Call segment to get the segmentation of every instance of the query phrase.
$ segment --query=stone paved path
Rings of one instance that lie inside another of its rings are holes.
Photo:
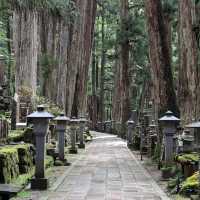
[[[48,194],[48,197],[42,198],[40,199],[51,200],[162,200],[169,200],[169,199],[135,158],[126,146],[126,143],[117,137],[111,135],[95,132],[96,139],[87,147],[85,152],[80,157],[68,170],[62,178],[55,185]]]

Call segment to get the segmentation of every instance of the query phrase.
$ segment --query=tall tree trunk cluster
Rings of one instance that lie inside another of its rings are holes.
[[[29,88],[34,96],[36,94],[37,86],[37,69],[38,55],[37,51],[38,43],[38,15],[36,10],[34,9],[31,10],[27,9],[20,9],[19,7],[15,7],[13,14],[13,43],[15,52],[16,62],[16,74],[15,79],[16,93],[24,87]]]
[[[158,114],[162,114],[165,110],[170,109],[175,113],[178,114],[178,108],[179,106],[181,119],[183,124],[190,122],[194,119],[198,119],[200,112],[199,106],[200,100],[200,95],[199,88],[200,90],[199,73],[199,61],[198,52],[200,25],[199,27],[200,12],[199,5],[195,1],[189,0],[184,0],[178,1],[179,8],[178,11],[178,30],[177,30],[179,37],[179,59],[178,78],[177,91],[176,93],[174,89],[172,73],[171,58],[172,54],[171,49],[171,24],[169,16],[164,13],[163,12],[160,0],[145,0],[145,7],[147,19],[147,24],[149,36],[150,56],[151,69],[152,73],[152,78],[154,85],[153,99],[157,108]],[[177,105],[176,103],[176,94],[177,92],[177,99]]]
[[[13,36],[16,64],[16,93],[22,87],[30,88],[33,95],[35,95],[39,85],[41,94],[64,109],[65,109],[67,116],[76,116],[86,114],[86,102],[88,70],[90,62],[93,34],[96,12],[96,1],[90,0],[75,0],[77,15],[72,24],[59,14],[54,13],[46,9],[28,8],[24,9],[20,7],[15,6],[13,10]]]
[[[153,101],[155,105],[158,116],[164,113],[165,111],[170,110],[177,114],[178,114],[178,109],[176,101],[176,96],[174,88],[172,72],[171,67],[171,46],[170,48],[171,41],[169,35],[169,30],[168,23],[164,20],[164,16],[162,8],[161,1],[159,0],[145,0],[145,7],[147,19],[147,26],[149,37],[149,44],[150,50],[149,48],[150,65],[152,73],[153,89]]]

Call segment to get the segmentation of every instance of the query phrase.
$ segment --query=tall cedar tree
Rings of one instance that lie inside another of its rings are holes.
[[[179,111],[176,100],[176,96],[173,81],[172,71],[171,66],[170,47],[169,42],[168,31],[165,25],[164,21],[164,17],[162,9],[161,0],[145,0],[145,6],[147,21],[147,25],[149,37],[149,45],[150,65],[152,73],[153,79],[152,77],[154,90],[153,93],[153,100],[156,107],[156,110],[159,116],[163,114],[165,111],[170,110],[178,115]]]

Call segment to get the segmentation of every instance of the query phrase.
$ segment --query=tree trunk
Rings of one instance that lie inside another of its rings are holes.
[[[13,40],[15,53],[16,69],[15,79],[16,91],[17,92],[24,87],[29,88],[34,96],[36,94],[37,84],[37,64],[38,60],[37,49],[38,40],[37,33],[38,28],[37,25],[38,18],[37,11],[33,9],[27,9],[15,8],[13,14]]]
[[[77,104],[78,116],[81,116],[86,115],[87,109],[87,90],[88,72],[90,64],[93,41],[94,35],[94,29],[96,14],[96,9],[97,5],[96,0],[87,0],[84,22],[84,29],[82,41],[81,63],[79,65],[78,70],[77,83],[76,87],[75,94],[77,98]]]
[[[118,48],[116,47],[115,55],[116,57],[114,68],[114,88],[112,100],[112,119],[117,122],[121,121],[120,120],[121,112],[121,105],[120,107],[121,101],[120,84],[120,78],[121,74],[120,72],[119,57],[118,59],[119,55]]]
[[[164,19],[160,0],[145,0],[145,7],[147,19],[147,24],[149,36],[150,60],[150,62],[153,74],[153,78],[152,78],[154,90],[154,95],[153,93],[154,98],[153,100],[155,104],[159,116],[165,112],[165,111],[170,110],[176,114],[179,114],[179,112],[176,101],[176,96],[173,83],[173,79],[171,67],[170,48],[168,36],[166,27],[164,23]]]
[[[76,2],[77,10],[79,14],[79,17],[77,17],[73,27],[71,46],[71,49],[69,55],[69,63],[67,72],[66,95],[66,112],[70,117],[71,115],[76,116],[85,115],[87,107],[86,104],[87,98],[86,92],[87,88],[88,70],[90,62],[93,34],[94,24],[96,12],[96,1],[86,0],[77,0]]]
[[[179,40],[180,50],[179,81],[178,92],[181,117],[184,123],[189,123],[193,118],[197,118],[199,113],[198,110],[199,105],[198,104],[199,95],[198,88],[199,83],[198,74],[198,54],[197,41],[195,36],[195,32],[193,30],[193,26],[192,13],[196,11],[194,11],[195,6],[193,5],[192,0],[183,0],[179,2]]]
[[[120,82],[121,104],[121,120],[123,128],[122,130],[124,133],[121,134],[125,134],[125,132],[126,123],[128,120],[130,116],[131,111],[130,106],[129,90],[130,86],[129,81],[129,53],[130,49],[129,38],[127,37],[125,38],[121,38],[120,51],[120,65],[121,77]],[[122,34],[123,32],[127,33],[129,30],[129,26],[128,22],[129,18],[129,4],[128,0],[121,0],[121,30]]]
[[[103,7],[102,9],[102,13],[101,18],[102,16],[101,33],[101,40],[102,44],[101,57],[101,63],[100,80],[100,94],[99,111],[99,121],[102,122],[105,120],[105,89],[104,91],[105,82],[104,77],[105,79],[105,71],[106,57],[105,40],[105,18],[104,13],[105,11]]]
[[[68,51],[70,42],[69,39],[70,30],[69,28],[69,24],[66,23],[62,17],[58,16],[47,11],[43,10],[40,14],[39,28],[40,45],[39,50],[40,60],[40,64],[39,68],[40,72],[40,85],[43,87],[42,94],[43,95],[53,102],[59,105],[60,107],[65,108],[65,100],[66,96],[65,92],[66,84],[66,78],[68,59]]]

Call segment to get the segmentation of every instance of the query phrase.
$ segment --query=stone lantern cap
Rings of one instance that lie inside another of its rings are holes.
[[[132,120],[130,118],[127,122],[128,125],[131,124],[129,125],[134,124],[136,123]]]
[[[159,122],[176,122],[174,123],[180,122],[180,119],[174,116],[172,112],[171,111],[167,111],[164,116],[159,119]]]
[[[78,124],[80,121],[81,120],[74,117],[73,116],[70,120],[70,124],[73,125],[78,125]]]
[[[70,121],[70,118],[67,117],[63,114],[65,113],[62,113],[53,120],[58,121],[67,121],[65,122]]]
[[[184,141],[193,142],[194,141],[194,137],[191,135],[182,135],[182,140]]]
[[[82,117],[79,119],[80,123],[85,123],[89,121],[84,117]]]
[[[40,119],[38,118],[45,119],[50,119],[54,118],[54,116],[46,111],[45,112],[45,108],[44,105],[41,105],[37,106],[37,111],[32,113],[31,114],[27,116],[27,118],[32,119]]]
[[[141,128],[141,124],[139,123],[137,123],[136,128]]]
[[[193,122],[187,125],[186,124],[186,128],[200,128],[200,121],[196,121],[198,122]]]
[[[155,124],[155,120],[152,120],[151,124],[148,126],[154,128],[158,126]]]

